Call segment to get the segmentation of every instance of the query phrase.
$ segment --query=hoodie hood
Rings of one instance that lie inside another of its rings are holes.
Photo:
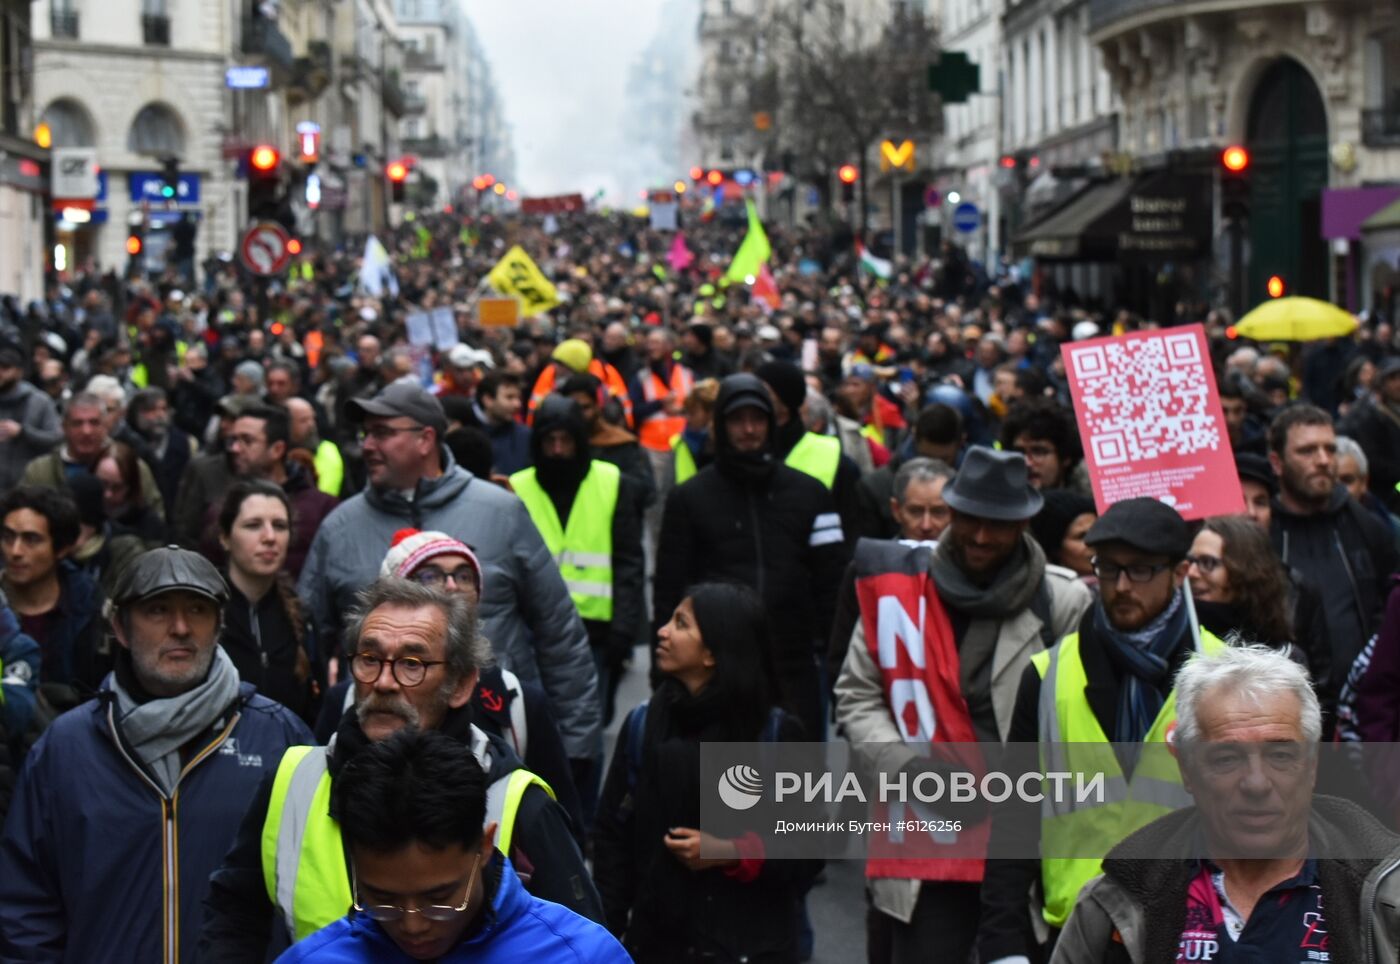
[[[716,464],[721,473],[742,482],[761,482],[770,477],[778,462],[773,452],[777,431],[776,418],[768,389],[759,378],[750,374],[737,374],[726,377],[723,381],[715,405],[714,439]],[[744,407],[754,407],[763,412],[767,420],[769,444],[765,450],[755,453],[738,453],[731,445],[725,425],[726,416]]]
[[[561,502],[570,503],[588,471],[591,460],[588,434],[579,406],[571,400],[559,395],[550,395],[542,402],[536,411],[530,440],[531,452],[537,479],[558,507]],[[572,458],[565,459],[546,457],[543,452],[544,439],[550,433],[563,430],[574,440],[575,452]],[[560,507],[561,522],[567,513]]]

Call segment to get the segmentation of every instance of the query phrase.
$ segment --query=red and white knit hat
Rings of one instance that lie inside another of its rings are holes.
[[[448,555],[459,555],[468,559],[472,566],[478,595],[483,593],[483,576],[480,561],[471,549],[463,543],[442,532],[405,528],[394,533],[390,548],[381,566],[380,577],[390,577],[407,578],[433,557]]]

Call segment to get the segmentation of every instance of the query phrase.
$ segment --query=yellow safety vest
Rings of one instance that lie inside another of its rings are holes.
[[[842,453],[840,441],[833,437],[807,432],[791,450],[785,460],[785,464],[818,480],[828,489],[833,489]]]
[[[336,498],[340,496],[344,478],[344,462],[338,446],[329,440],[324,440],[318,446],[313,458],[313,462],[317,475],[317,489]]]
[[[331,779],[327,766],[327,748],[303,746],[288,748],[279,765],[261,838],[262,866],[267,895],[280,912],[293,940],[300,941],[348,913],[353,900],[344,848],[338,824],[329,814]],[[539,776],[519,768],[488,786],[486,824],[498,823],[496,849],[509,855],[515,822],[523,796],[530,786],[538,786],[553,798],[555,793]]]
[[[1054,800],[1049,781],[1044,781],[1041,808],[1042,854],[1043,917],[1050,926],[1062,929],[1084,885],[1103,871],[1101,857],[1084,855],[1102,854],[1124,838],[1159,817],[1192,804],[1192,799],[1183,787],[1178,766],[1166,746],[1166,735],[1176,718],[1175,691],[1170,692],[1142,743],[1142,751],[1130,779],[1125,779],[1111,743],[1094,714],[1085,694],[1087,677],[1081,657],[1079,633],[1073,633],[1052,648],[1031,657],[1042,681],[1039,705],[1041,764],[1044,773],[1065,772],[1104,775],[1103,800],[1079,801],[1071,789],[1066,800]],[[1205,653],[1225,648],[1223,641],[1202,628],[1201,645]]]
[[[671,437],[669,443],[674,455],[675,484],[680,485],[696,475],[698,470],[693,454],[680,433]]]
[[[557,565],[582,618],[600,621],[611,621],[613,610],[612,526],[619,495],[621,472],[615,465],[594,459],[576,494],[566,528],[561,524],[554,504],[537,480],[534,466],[516,473],[510,479],[514,492],[521,498]]]

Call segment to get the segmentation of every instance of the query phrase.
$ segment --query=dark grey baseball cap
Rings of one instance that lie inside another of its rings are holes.
[[[346,412],[351,421],[358,424],[368,417],[407,417],[425,427],[431,427],[435,429],[439,438],[446,432],[446,415],[439,399],[419,386],[408,381],[396,381],[387,386],[371,399],[355,399],[347,403]]]
[[[126,570],[113,596],[112,603],[117,606],[141,601],[169,591],[183,590],[202,595],[222,606],[229,599],[229,590],[223,578],[211,562],[202,555],[173,545],[147,551],[136,558]]]

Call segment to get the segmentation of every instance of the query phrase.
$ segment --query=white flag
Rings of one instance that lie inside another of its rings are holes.
[[[400,292],[388,252],[376,236],[370,235],[367,240],[361,268],[359,282],[362,289],[376,297],[382,297],[386,289],[396,298]]]

